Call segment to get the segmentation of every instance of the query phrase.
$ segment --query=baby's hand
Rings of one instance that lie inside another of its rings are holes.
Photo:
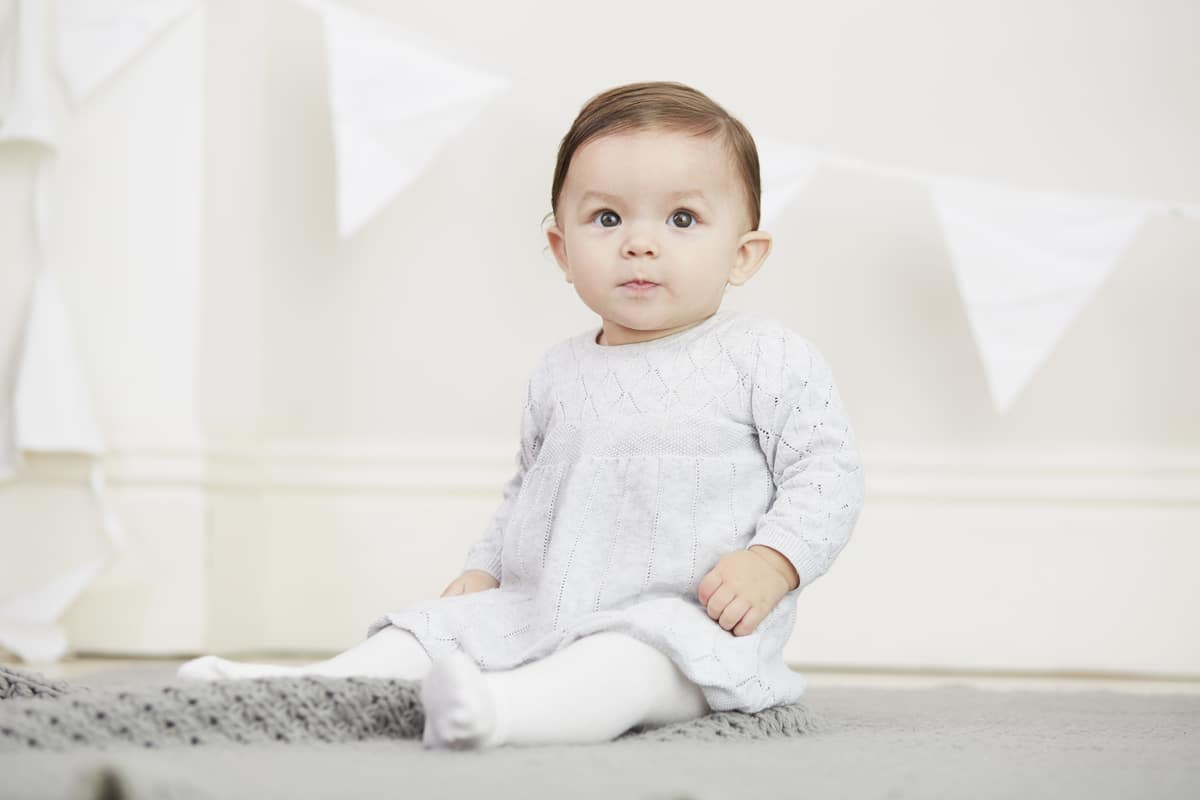
[[[739,550],[724,555],[714,568],[706,574],[699,584],[698,597],[710,617],[718,621],[721,627],[737,636],[750,634],[789,591],[788,580],[764,558],[748,550]]]
[[[443,592],[441,597],[452,595],[466,594],[499,587],[500,583],[488,572],[481,570],[468,570],[450,583]]]

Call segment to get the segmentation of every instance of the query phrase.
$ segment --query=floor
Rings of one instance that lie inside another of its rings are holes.
[[[842,670],[791,665],[804,674],[811,688],[842,687],[888,688],[929,688],[939,686],[963,686],[982,689],[1048,691],[1084,691],[1100,689],[1139,694],[1200,694],[1200,678],[1162,678],[1132,675],[1062,675],[1048,674],[1026,675],[994,673],[891,671],[855,669]],[[27,664],[4,652],[0,652],[0,664],[41,673],[49,678],[69,680],[99,672],[118,669],[162,668],[177,666],[187,659],[142,657],[128,658],[72,656],[55,663]],[[283,664],[305,664],[329,656],[317,654],[305,657],[243,654],[235,660]]]

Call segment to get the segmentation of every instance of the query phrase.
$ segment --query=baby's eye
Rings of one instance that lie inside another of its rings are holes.
[[[614,227],[620,222],[620,218],[616,213],[609,210],[603,210],[593,218],[600,221],[600,225],[607,228]],[[611,224],[605,224],[604,220],[607,218],[614,220]]]
[[[678,227],[685,228],[694,227],[695,221],[695,217],[691,212],[684,210],[678,210],[672,215],[671,219]]]

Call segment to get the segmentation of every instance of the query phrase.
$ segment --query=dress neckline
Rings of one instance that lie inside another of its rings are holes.
[[[595,342],[603,328],[602,325],[591,328],[581,335],[583,347],[589,352],[615,354],[639,353],[657,349],[692,340],[714,326],[720,321],[729,317],[734,312],[727,310],[719,310],[712,315],[686,329],[664,336],[648,340],[618,345],[602,345]]]

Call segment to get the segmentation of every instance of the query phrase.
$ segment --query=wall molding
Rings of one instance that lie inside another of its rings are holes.
[[[127,449],[111,451],[99,458],[112,485],[172,485],[233,491],[394,492],[404,494],[493,494],[510,478],[516,463],[513,447],[491,440],[451,442],[366,444],[336,441],[236,448]],[[894,502],[1114,504],[1200,506],[1200,448],[1045,450],[1011,448],[962,452],[943,449],[893,447],[875,448],[864,454],[869,499]],[[90,460],[84,455],[33,454],[15,479],[40,484],[86,481]]]

